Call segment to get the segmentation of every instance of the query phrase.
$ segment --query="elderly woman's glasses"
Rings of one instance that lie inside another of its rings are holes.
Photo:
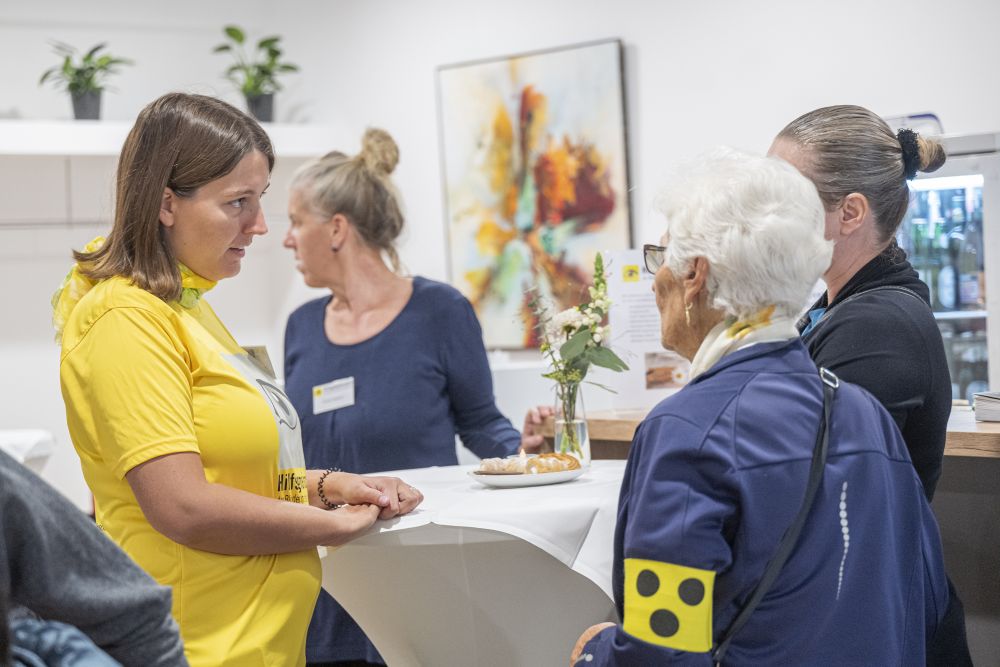
[[[643,257],[646,270],[651,274],[655,274],[664,262],[664,257],[665,247],[646,243],[643,247]]]

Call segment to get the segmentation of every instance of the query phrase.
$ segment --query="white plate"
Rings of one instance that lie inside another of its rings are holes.
[[[546,485],[570,481],[577,478],[585,472],[584,467],[565,471],[529,474],[481,474],[476,471],[470,471],[468,475],[481,484],[488,486],[502,488],[525,487]]]

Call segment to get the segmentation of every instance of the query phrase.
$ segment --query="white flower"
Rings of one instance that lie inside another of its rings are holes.
[[[553,316],[549,323],[548,334],[551,339],[561,342],[566,340],[571,335],[583,327],[588,325],[590,319],[574,307],[560,312]]]
[[[596,344],[600,344],[602,340],[602,337],[600,333],[595,332],[593,336],[593,340]]]

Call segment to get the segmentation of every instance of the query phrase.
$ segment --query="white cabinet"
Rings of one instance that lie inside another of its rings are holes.
[[[69,209],[69,222],[76,224],[109,222],[113,219],[115,188],[115,177],[117,166],[117,157],[109,156],[70,156],[65,159],[67,163],[66,186]]]
[[[114,207],[114,189],[117,158],[132,124],[121,122],[0,120],[0,228],[29,228],[50,225],[70,225],[105,226],[112,220]],[[294,170],[311,157],[324,154],[335,147],[349,150],[356,140],[355,134],[329,125],[296,125],[264,124],[276,152],[276,165],[271,177],[271,185],[263,203],[268,222],[281,223],[286,217],[287,189]]]
[[[69,220],[69,209],[67,182],[67,159],[42,156],[20,156],[0,155],[0,224],[49,222],[55,220]]]

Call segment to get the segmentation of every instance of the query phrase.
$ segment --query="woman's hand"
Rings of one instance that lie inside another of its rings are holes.
[[[616,623],[604,622],[605,623],[596,624],[585,630],[577,641],[572,651],[570,658],[570,663],[571,667],[576,664],[579,660],[585,645],[601,632],[605,629],[615,627]]]
[[[371,478],[349,473],[335,472],[327,475],[324,481],[324,494],[329,501],[336,504],[359,505],[368,504],[376,506],[382,511],[386,511],[391,516],[398,514],[399,501],[397,496],[383,491],[379,485],[371,483]]]
[[[388,519],[398,515],[403,515],[412,511],[423,501],[424,497],[420,491],[414,487],[395,477],[374,476],[368,477],[361,477],[367,485],[378,490],[383,495],[391,499],[395,499],[394,503],[383,507],[379,519]]]
[[[324,481],[324,495],[331,503],[352,505],[371,504],[380,508],[379,519],[388,519],[410,512],[422,502],[423,496],[417,489],[394,477],[378,476],[364,476],[339,472],[326,474]],[[307,476],[310,480],[310,487],[317,485],[319,477],[323,475],[322,471],[308,471]],[[317,497],[313,505],[327,509]]]
[[[527,453],[536,453],[540,450],[544,442],[544,438],[541,434],[541,426],[545,419],[553,415],[555,410],[550,406],[538,406],[538,407],[530,409],[526,415],[522,432],[521,450]]]
[[[333,547],[340,546],[359,536],[373,525],[379,516],[380,507],[370,504],[361,504],[357,505],[345,505],[327,515],[335,522],[334,535],[328,541],[324,541],[324,545]]]

